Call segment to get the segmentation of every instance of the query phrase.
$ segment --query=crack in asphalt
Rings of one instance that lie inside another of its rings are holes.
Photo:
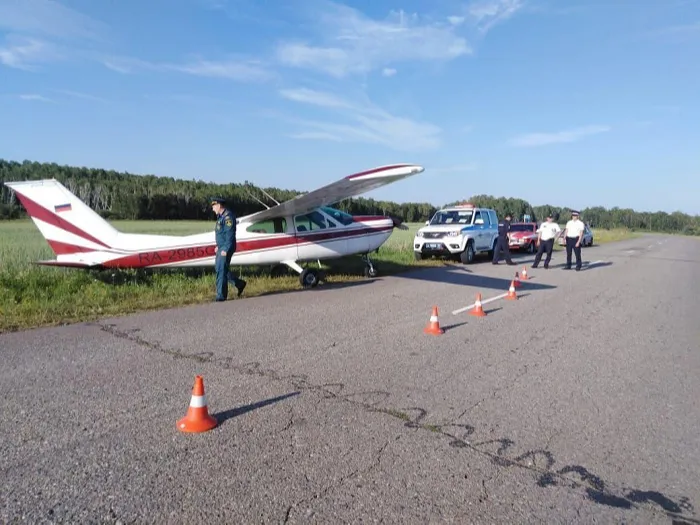
[[[332,490],[339,487],[348,480],[358,475],[364,475],[379,467],[382,455],[390,443],[390,441],[386,441],[379,449],[370,465],[363,469],[357,468],[345,476],[341,476],[339,480],[333,482],[311,496],[297,501],[289,505],[285,513],[284,523],[289,522],[293,510],[301,505],[324,497]],[[401,439],[398,435],[395,440]]]
[[[591,473],[584,466],[568,465],[554,471],[555,458],[548,448],[526,452],[514,458],[505,457],[505,452],[516,443],[507,438],[494,439],[472,444],[467,438],[477,431],[472,425],[461,423],[435,424],[423,422],[428,415],[428,411],[420,407],[412,407],[399,410],[376,406],[390,397],[390,393],[383,391],[370,391],[341,394],[345,388],[343,383],[315,384],[308,382],[308,376],[301,374],[281,375],[276,370],[262,368],[259,361],[235,365],[232,357],[217,356],[212,352],[189,354],[163,347],[160,343],[148,341],[137,334],[138,329],[125,331],[118,329],[115,324],[86,323],[118,338],[127,340],[178,359],[189,359],[214,365],[243,374],[290,382],[297,390],[319,392],[323,399],[339,400],[373,413],[382,413],[403,421],[406,428],[426,431],[449,440],[448,446],[458,449],[466,449],[488,458],[497,466],[503,468],[519,468],[535,474],[537,478],[536,484],[540,487],[558,486],[584,492],[584,499],[599,504],[625,510],[636,509],[667,517],[679,523],[700,525],[700,521],[686,516],[685,512],[695,515],[694,508],[687,497],[680,497],[678,503],[659,492],[625,488],[617,488]],[[323,496],[338,482],[313,496],[287,508],[286,521],[295,505]],[[484,445],[499,444],[498,449],[494,452],[482,449]],[[546,467],[542,468],[535,465],[537,457],[545,458]],[[528,366],[524,365],[525,370],[520,373],[512,383],[527,374]],[[509,385],[492,390],[491,398]],[[447,431],[448,427],[460,429],[461,435]],[[340,483],[358,472],[342,477]],[[406,411],[418,413],[412,419]],[[570,477],[572,473],[578,475],[579,481]],[[380,449],[379,457],[388,444]]]

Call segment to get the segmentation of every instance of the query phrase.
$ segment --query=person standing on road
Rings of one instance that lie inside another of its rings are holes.
[[[229,268],[231,259],[236,250],[236,219],[234,213],[227,207],[224,198],[214,198],[211,202],[213,211],[218,216],[215,228],[216,246],[215,266],[216,276],[216,302],[227,301],[228,291],[228,282],[231,281],[238,290],[238,296],[240,297],[246,285],[246,281],[240,279],[231,273]]]
[[[512,218],[510,213],[506,213],[505,220],[499,222],[498,227],[498,239],[494,251],[492,264],[497,265],[499,262],[501,253],[501,250],[508,265],[515,265],[510,256],[509,247],[508,234],[510,231],[511,218]]]
[[[548,269],[551,259],[554,241],[562,231],[558,224],[553,219],[552,213],[547,215],[546,222],[541,224],[537,231],[538,235],[538,248],[532,268],[537,268],[540,262],[543,253],[546,251],[546,257],[544,263],[544,268]]]
[[[579,214],[576,210],[571,212],[572,218],[567,223],[564,230],[564,233],[566,241],[566,265],[564,269],[569,270],[571,269],[572,261],[572,250],[575,254],[576,258],[576,271],[580,271],[582,265],[581,258],[581,245],[582,239],[585,229],[585,225],[579,218]]]

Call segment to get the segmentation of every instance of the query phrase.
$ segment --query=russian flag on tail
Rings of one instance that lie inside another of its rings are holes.
[[[55,212],[62,212],[71,211],[72,207],[70,203],[59,205],[54,206]]]

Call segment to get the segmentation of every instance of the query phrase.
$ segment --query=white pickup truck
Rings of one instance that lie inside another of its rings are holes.
[[[488,252],[492,258],[498,236],[498,218],[496,213],[493,209],[477,207],[471,204],[468,203],[441,209],[435,213],[425,226],[419,229],[414,238],[414,254],[416,259],[433,256],[448,257],[458,257],[461,262],[468,264],[472,263],[477,253]]]

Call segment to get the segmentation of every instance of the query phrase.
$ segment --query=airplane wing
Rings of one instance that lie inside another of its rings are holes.
[[[303,214],[321,206],[327,206],[348,198],[356,196],[419,173],[424,171],[424,167],[413,164],[396,164],[384,166],[347,176],[333,183],[296,197],[271,208],[239,218],[239,221],[251,222],[269,219],[281,216]]]

